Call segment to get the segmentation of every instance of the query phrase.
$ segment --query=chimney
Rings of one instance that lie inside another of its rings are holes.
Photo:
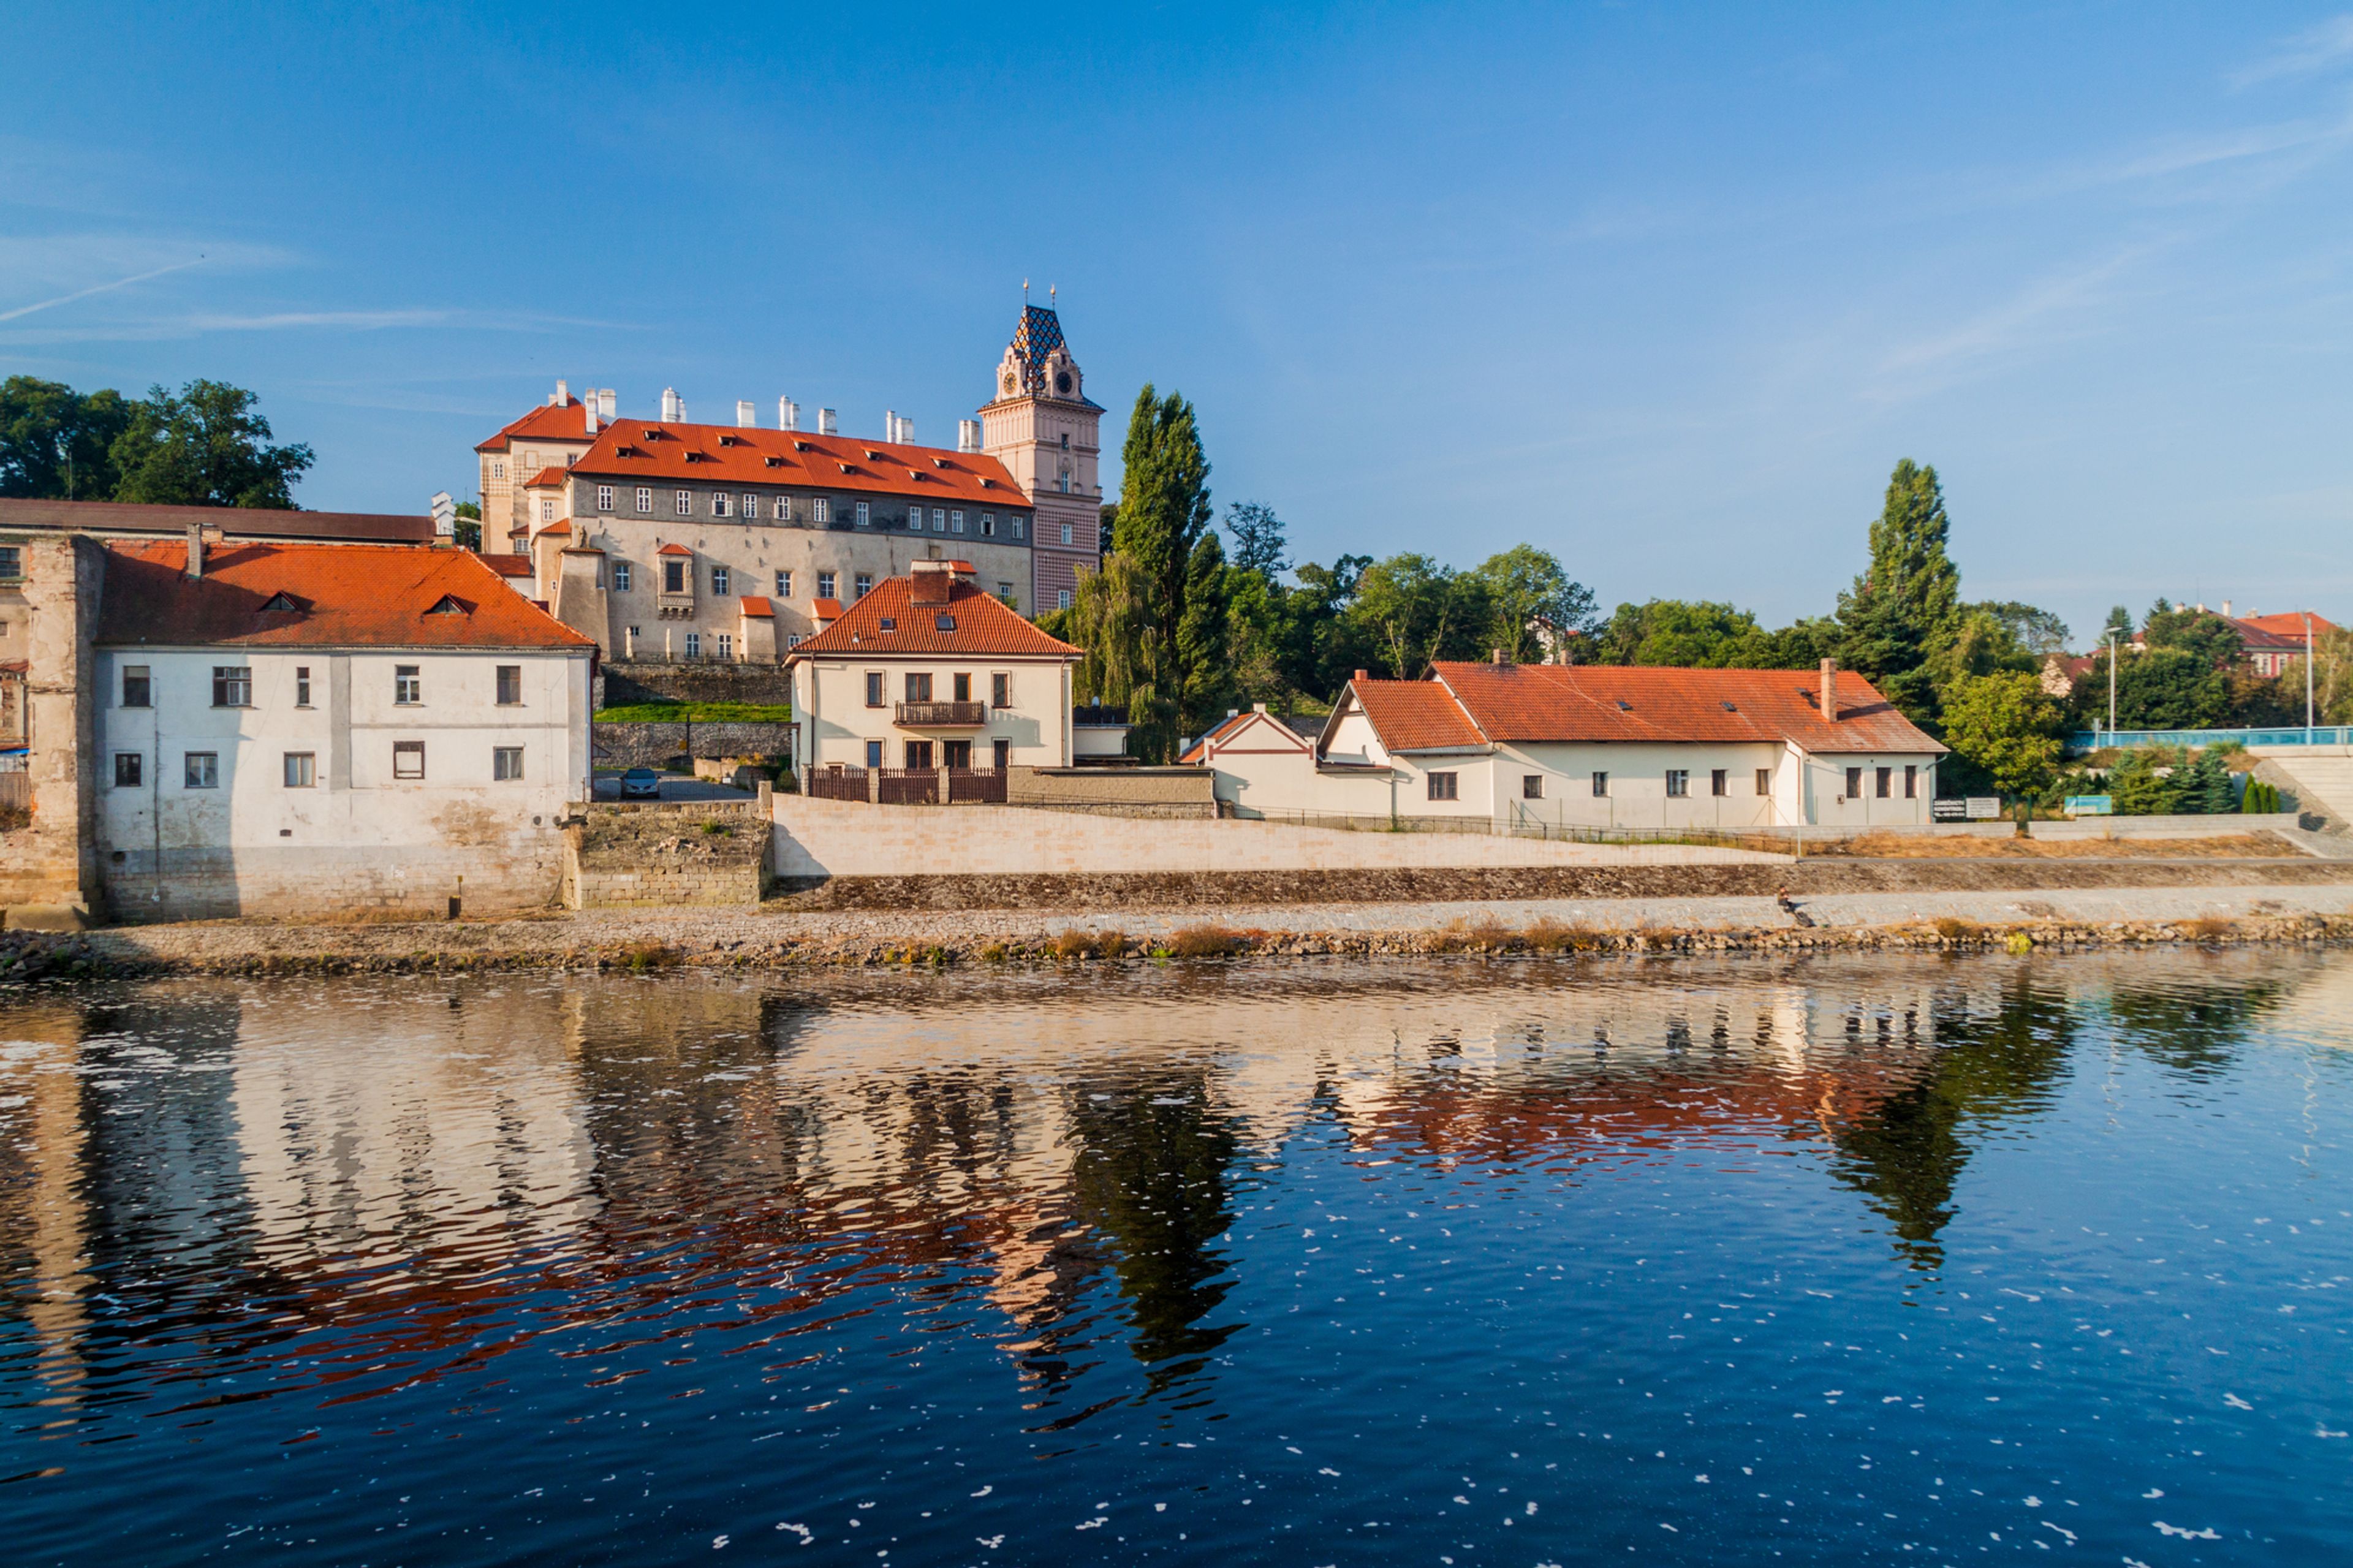
[[[185,574],[191,580],[201,580],[204,574],[206,546],[203,528],[200,522],[191,521],[186,529],[186,562]]]
[[[564,407],[569,401],[568,385],[566,380],[560,378],[555,382],[555,389],[550,400],[551,406]]]
[[[1497,667],[1507,665],[1504,650],[1499,647],[1491,648],[1491,664]]]
[[[584,400],[584,428],[586,435],[592,438],[598,433],[599,423],[598,400],[593,390]]]
[[[836,411],[831,408],[822,407],[818,410],[817,433],[822,436],[832,436],[837,434]]]
[[[1838,664],[1834,658],[1824,658],[1820,662],[1820,704],[1821,715],[1826,721],[1835,721],[1838,717],[1837,676]]]
[[[1353,679],[1357,682],[1365,681],[1368,677],[1368,671],[1364,668],[1358,668],[1354,671]]]
[[[958,422],[958,440],[957,450],[971,453],[981,451],[981,423],[976,419],[963,419]]]
[[[615,419],[617,413],[617,395],[614,389],[605,388],[596,392],[596,402],[600,419],[608,425]]]
[[[799,427],[798,422],[799,413],[797,405],[787,396],[779,395],[778,404],[778,429],[796,432]]]
[[[666,424],[682,423],[684,418],[683,404],[673,388],[666,387],[661,395],[660,408],[660,420]]]
[[[736,405],[736,424],[738,427],[753,427],[756,425],[755,404],[749,400],[739,400]]]
[[[2221,614],[2225,620],[2232,618],[2232,602],[2229,600],[2222,601]]]
[[[895,444],[900,441],[899,429],[899,416],[894,410],[886,410],[882,439],[887,443]]]
[[[950,563],[934,559],[912,562],[910,567],[911,587],[910,601],[913,605],[923,607],[946,607],[952,601],[955,574]]]

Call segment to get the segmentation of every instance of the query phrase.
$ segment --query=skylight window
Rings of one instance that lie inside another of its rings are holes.
[[[955,619],[952,614],[942,612],[935,616],[935,629],[942,633],[953,633],[956,628]]]
[[[895,617],[887,616],[880,618],[879,626],[881,630],[886,632],[895,631],[897,627]]]

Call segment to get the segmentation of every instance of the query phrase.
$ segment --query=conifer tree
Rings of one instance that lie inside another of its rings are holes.
[[[1865,675],[1910,719],[1927,727],[1936,723],[1939,706],[1929,663],[1955,637],[1959,618],[1959,574],[1947,553],[1949,525],[1936,470],[1905,458],[1894,466],[1880,518],[1870,528],[1871,565],[1839,602],[1844,661]]]

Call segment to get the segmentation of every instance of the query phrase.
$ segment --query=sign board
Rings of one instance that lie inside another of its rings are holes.
[[[2112,795],[2071,795],[2064,798],[2063,808],[2069,817],[2114,815]]]
[[[1941,797],[1931,801],[1932,819],[1937,821],[1960,821],[1966,817],[1966,801],[1959,797]]]
[[[1966,816],[1968,820],[1998,820],[2002,816],[2001,803],[2000,797],[1966,797]]]

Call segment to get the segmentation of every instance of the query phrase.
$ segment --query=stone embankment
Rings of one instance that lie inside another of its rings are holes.
[[[224,921],[121,929],[54,939],[21,932],[25,952],[55,942],[58,969],[112,973],[444,973],[512,969],[640,971],[674,966],[790,971],[872,965],[1090,964],[1105,971],[1113,955],[1124,963],[1466,954],[1538,960],[1576,955],[1807,954],[1844,950],[1940,954],[2148,944],[2322,943],[2353,942],[2353,881],[2333,887],[2117,889],[2097,893],[1878,895],[1800,900],[1729,899],[1300,906],[1236,911],[1208,919],[1198,908],[1039,914],[1008,911],[794,914],[764,910],[612,910],[507,921],[337,925]]]

